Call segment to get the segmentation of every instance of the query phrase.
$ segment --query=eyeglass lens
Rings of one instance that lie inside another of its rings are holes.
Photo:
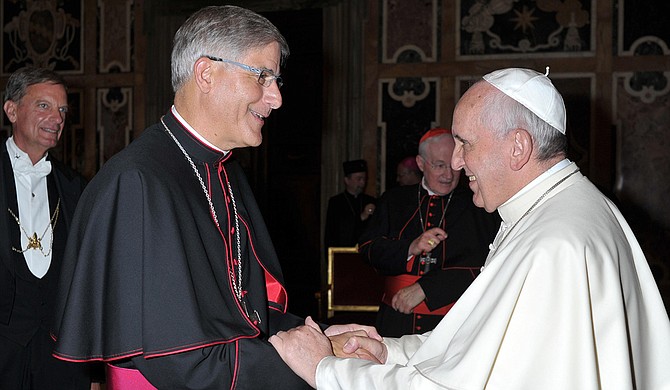
[[[265,70],[261,70],[258,81],[262,85],[266,87],[270,86],[274,79],[277,84],[278,88],[281,88],[283,84],[283,80],[280,76],[276,76],[274,75],[270,72]]]

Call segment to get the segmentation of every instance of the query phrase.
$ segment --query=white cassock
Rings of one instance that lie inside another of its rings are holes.
[[[356,359],[324,358],[319,364],[316,375],[318,389],[514,389],[626,389],[653,390],[670,389],[670,322],[655,282],[643,253],[629,226],[615,205],[579,172],[575,164],[565,160],[499,208],[505,229],[501,229],[492,246],[483,271],[433,332],[384,340],[390,353],[387,362],[382,365]]]

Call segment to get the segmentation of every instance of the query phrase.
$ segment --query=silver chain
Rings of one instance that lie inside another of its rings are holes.
[[[242,272],[241,249],[241,242],[239,230],[239,219],[236,204],[231,186],[228,180],[226,180],[232,203],[234,213],[235,229],[237,252],[237,280],[234,272],[235,264],[230,271],[230,275],[232,282],[234,291],[236,296],[239,301],[242,301]],[[221,230],[217,215],[210,195],[198,170],[193,161],[181,144],[169,129],[161,117],[161,122],[167,132],[180,149],[191,166],[199,182],[207,200],[215,223],[218,229]]]

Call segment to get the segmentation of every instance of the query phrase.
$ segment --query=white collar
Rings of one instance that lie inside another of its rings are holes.
[[[203,137],[200,133],[191,126],[177,111],[176,107],[172,104],[171,111],[175,116],[193,136],[197,138],[200,142],[213,149],[222,153],[226,154],[230,151],[225,151],[214,145]]]
[[[527,192],[553,174],[553,173],[558,171],[569,165],[572,162],[566,158],[560,161],[553,166],[549,169],[537,177],[525,186],[519,191],[509,199],[503,203],[503,205],[508,203],[519,197],[523,194]]]
[[[16,174],[21,175],[26,175],[30,174],[37,177],[42,177],[48,175],[51,171],[51,162],[47,161],[47,153],[34,165],[28,154],[19,148],[16,144],[12,136],[6,140],[6,146],[9,154],[12,167]]]

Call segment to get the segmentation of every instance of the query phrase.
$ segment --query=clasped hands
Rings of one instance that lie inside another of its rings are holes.
[[[269,342],[274,346],[280,356],[293,371],[313,387],[316,387],[315,375],[317,366],[322,359],[328,356],[334,356],[344,358],[356,358],[368,360],[377,363],[385,363],[387,355],[387,348],[382,342],[382,338],[374,327],[352,324],[331,326],[323,332],[318,325],[308,316],[304,325],[285,331],[281,331],[269,338]]]

